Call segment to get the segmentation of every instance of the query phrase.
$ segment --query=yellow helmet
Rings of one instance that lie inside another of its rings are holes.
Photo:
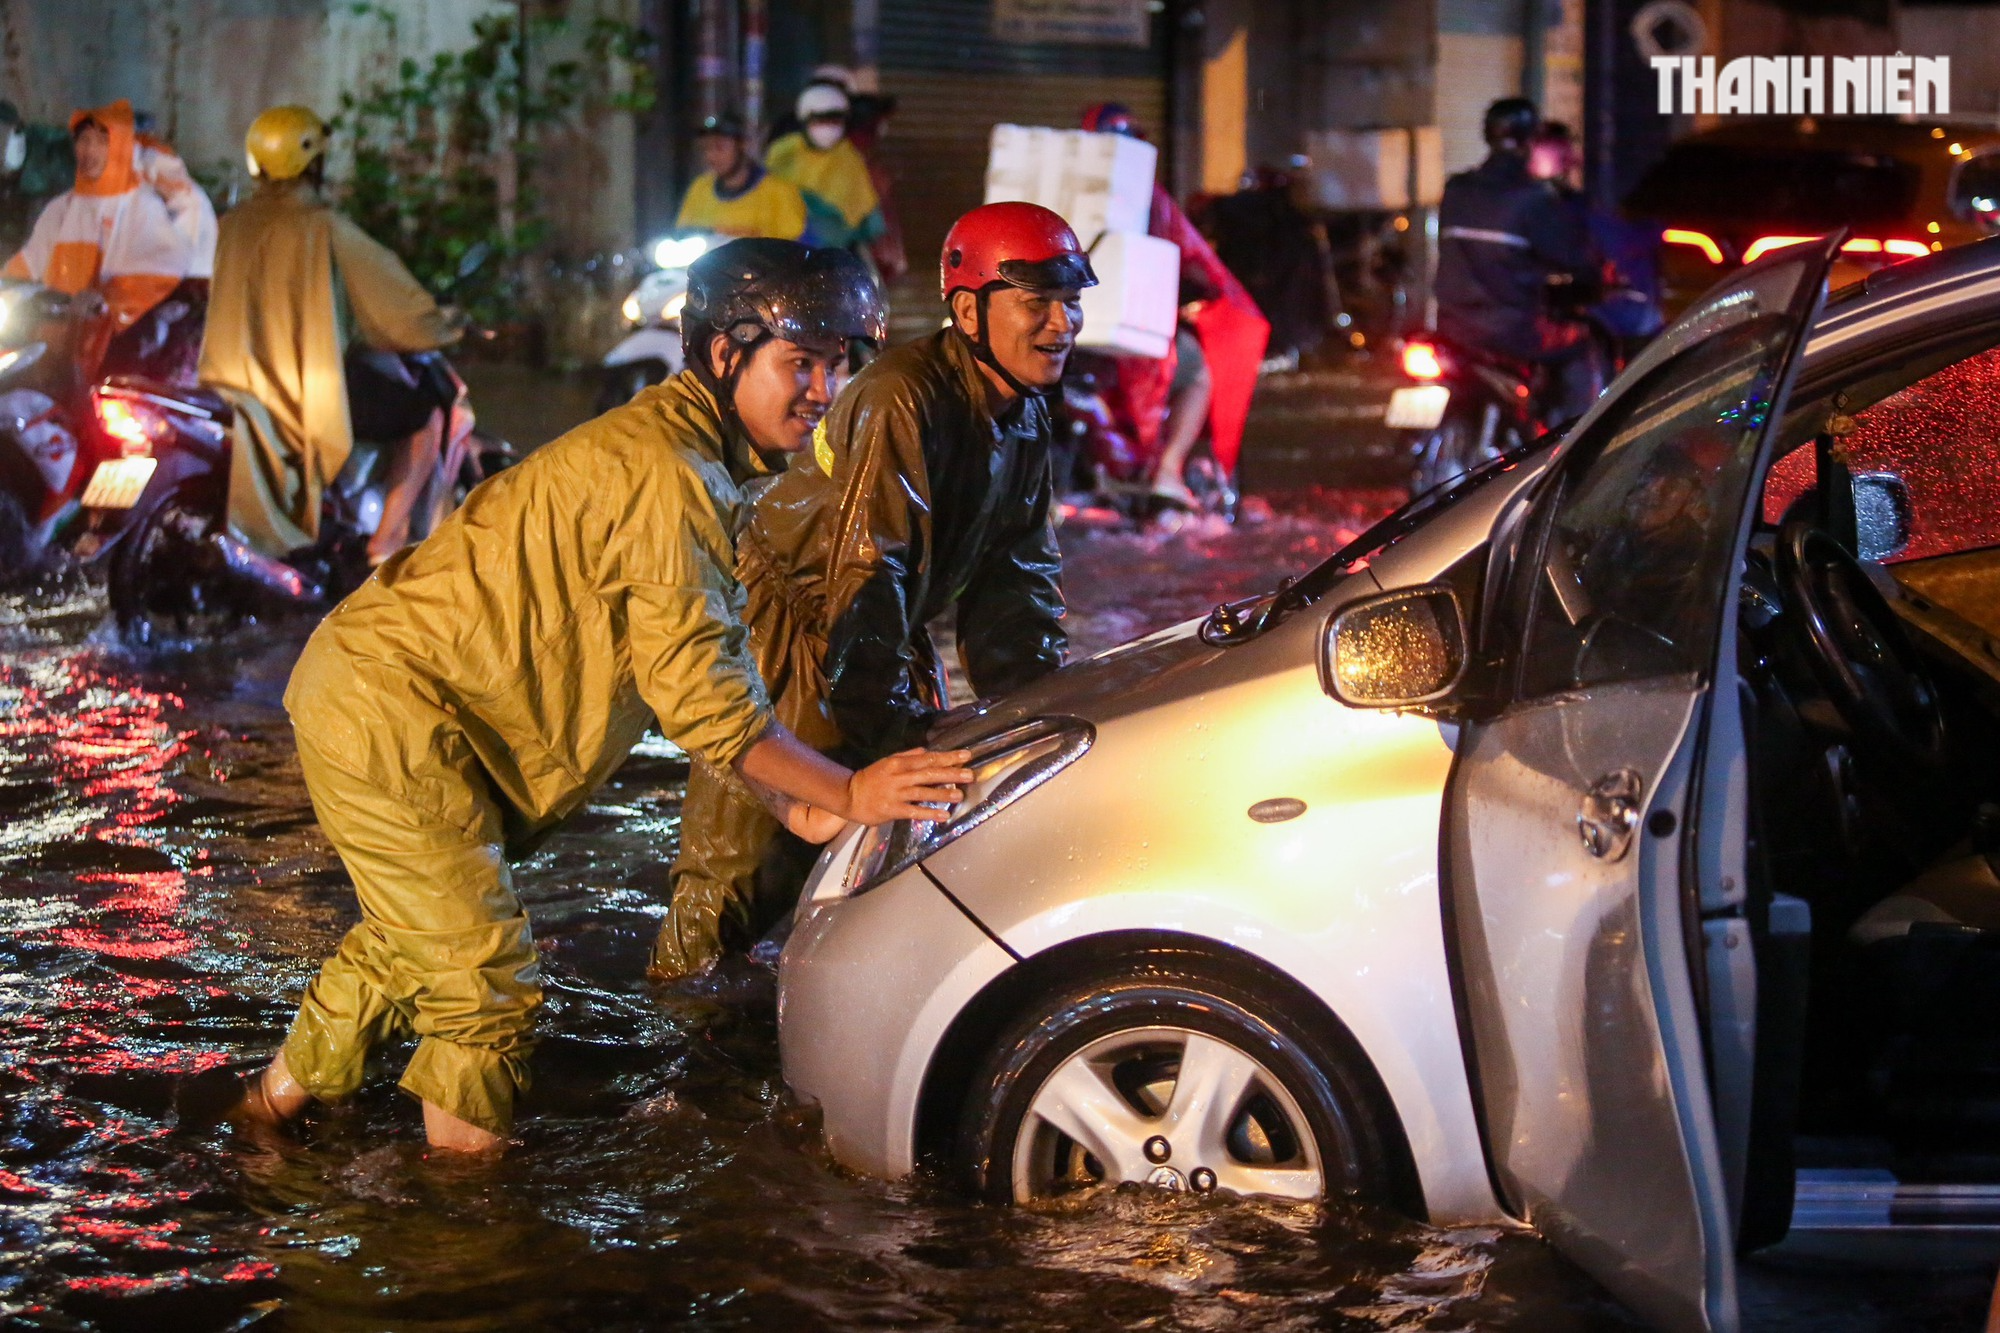
[[[303,106],[287,105],[267,109],[254,120],[246,135],[245,146],[250,171],[253,176],[278,181],[289,180],[302,174],[326,150],[327,126],[315,112]]]

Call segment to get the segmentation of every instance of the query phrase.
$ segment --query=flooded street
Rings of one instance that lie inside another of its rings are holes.
[[[664,749],[641,753],[518,874],[541,947],[548,1004],[518,1148],[495,1166],[428,1159],[415,1105],[392,1087],[405,1051],[391,1051],[356,1106],[316,1116],[298,1141],[250,1145],[213,1127],[237,1071],[263,1062],[281,1039],[302,987],[356,916],[351,892],[307,805],[280,696],[305,626],[256,627],[199,650],[137,657],[110,639],[89,596],[0,602],[0,1324],[24,1328],[347,1329],[643,1328],[680,1320],[710,1328],[1594,1329],[1636,1326],[1537,1239],[1490,1230],[1428,1230],[1389,1216],[1128,1190],[1052,1211],[975,1206],[930,1184],[859,1180],[831,1166],[809,1110],[790,1104],[778,1075],[771,977],[752,962],[729,968],[701,994],[665,994],[641,976],[667,888],[685,766]],[[1361,497],[1261,526],[1151,542],[1128,536],[1066,535],[1078,651],[1091,653],[1302,569],[1350,535],[1381,497]],[[1793,1267],[1750,1281],[1755,1328],[1974,1328],[1988,1279],[1982,1274],[1865,1277]]]

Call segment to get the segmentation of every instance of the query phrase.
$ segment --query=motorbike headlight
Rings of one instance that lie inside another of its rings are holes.
[[[642,322],[643,312],[636,291],[627,297],[621,307],[621,314],[627,322],[635,324]]]
[[[815,887],[812,902],[857,896],[879,886],[983,824],[1083,756],[1096,738],[1093,726],[1077,718],[1043,718],[1026,722],[972,743],[969,765],[976,774],[956,806],[941,808],[937,822],[903,821],[861,832],[842,873],[830,873]]]
[[[670,236],[661,239],[654,244],[652,255],[655,265],[662,269],[686,268],[706,253],[710,245],[705,236],[692,236],[679,238]]]

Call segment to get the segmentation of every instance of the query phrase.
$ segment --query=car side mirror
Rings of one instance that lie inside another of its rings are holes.
[[[1372,596],[1343,608],[1329,621],[1322,650],[1322,681],[1329,694],[1343,703],[1364,708],[1407,708],[1436,702],[1451,692],[1466,671],[1468,634],[1457,594],[1447,586],[1429,585]]]
[[[1853,479],[1857,556],[1865,561],[1880,562],[1902,554],[1909,546],[1913,532],[1912,507],[1908,488],[1901,478],[1893,473],[1871,472],[1856,475]]]

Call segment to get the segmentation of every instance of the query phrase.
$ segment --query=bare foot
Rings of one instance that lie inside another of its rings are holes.
[[[426,1134],[431,1147],[451,1152],[474,1153],[496,1152],[506,1145],[505,1139],[458,1117],[426,1099],[423,1104]]]
[[[269,1130],[283,1127],[303,1112],[311,1100],[310,1094],[292,1077],[281,1052],[259,1075],[247,1081],[241,1099],[227,1118],[239,1128]]]

